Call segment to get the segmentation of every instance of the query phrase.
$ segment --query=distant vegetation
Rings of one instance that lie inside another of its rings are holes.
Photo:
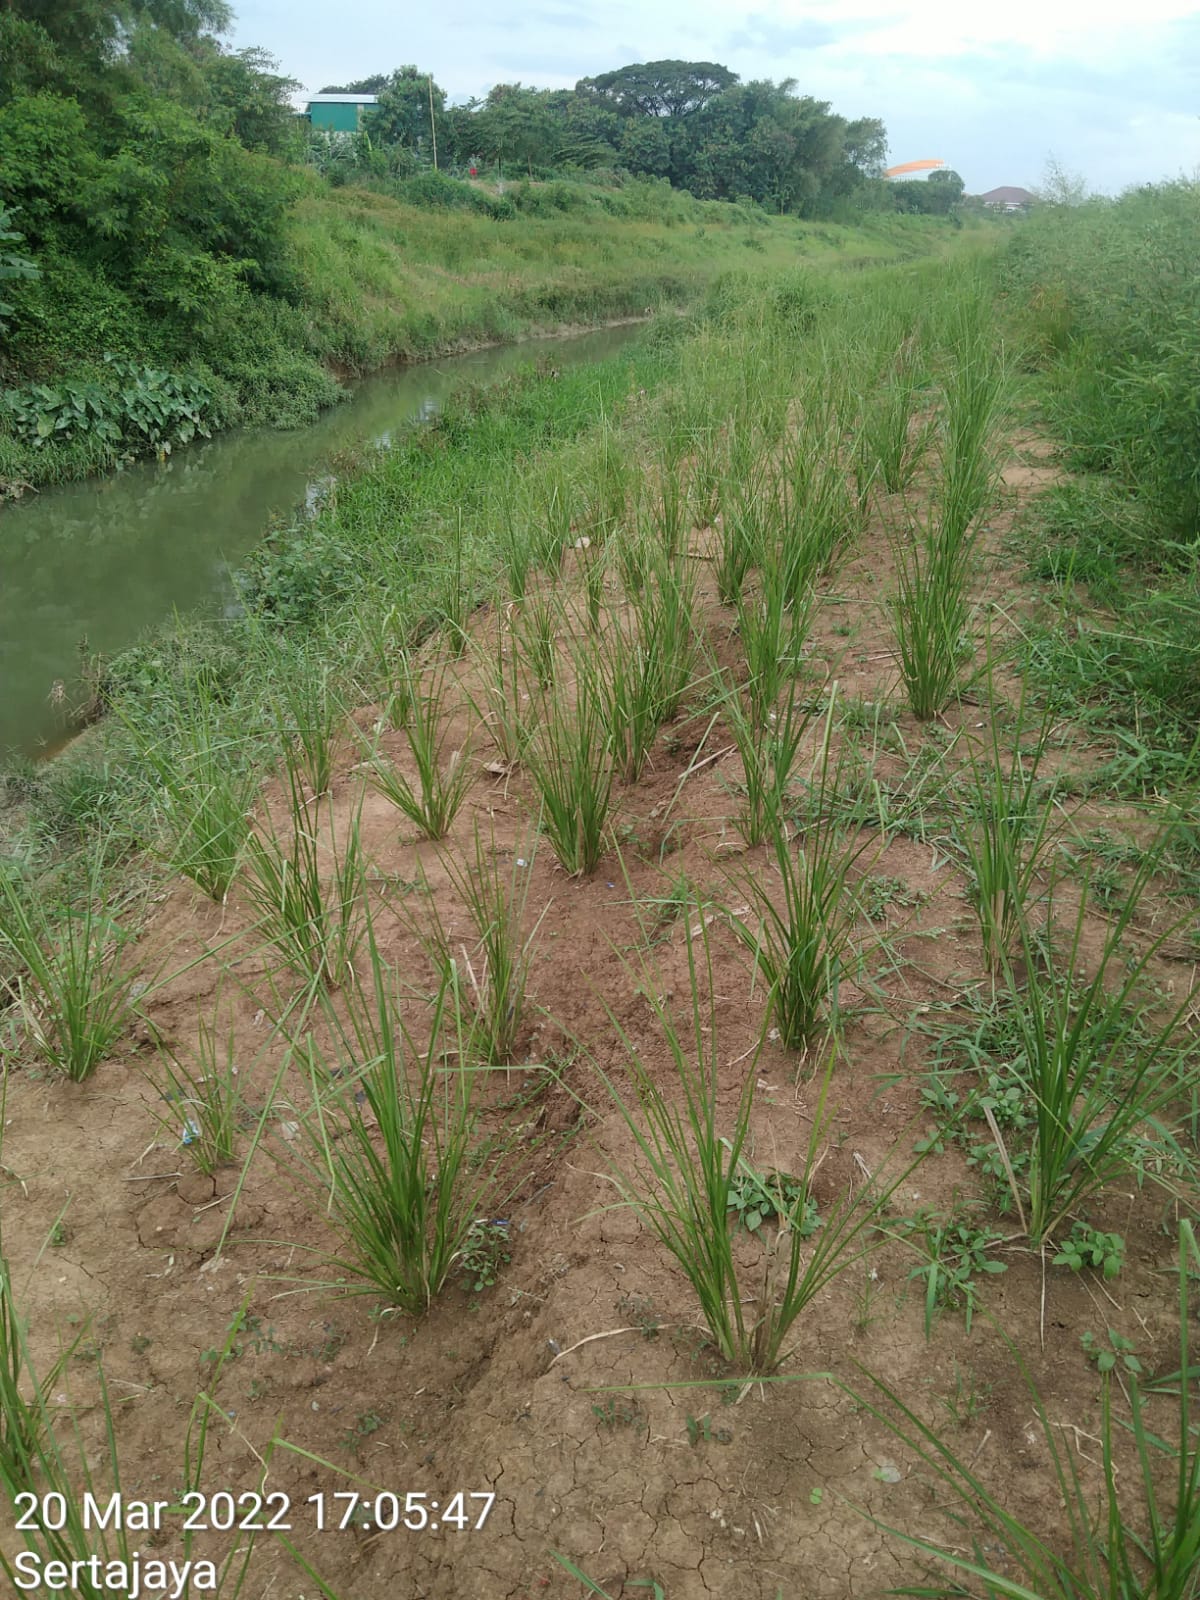
[[[879,179],[887,139],[879,120],[848,120],[787,82],[743,84],[723,65],[669,61],[621,68],[557,92],[500,84],[482,101],[454,107],[428,75],[411,66],[348,86],[379,97],[362,134],[315,134],[291,103],[298,88],[261,49],[225,50],[218,38],[231,19],[223,0],[84,0],[65,8],[11,0],[0,9],[0,492],[108,468],[139,450],[163,451],[216,428],[252,423],[298,425],[339,397],[337,375],[559,325],[592,322],[694,297],[718,271],[754,255],[795,259],[797,222],[881,225],[880,258],[896,250],[886,213],[918,208]],[[768,212],[792,220],[788,234],[767,234]]]
[[[812,216],[836,214],[852,196],[878,209],[891,209],[887,193],[869,181],[881,174],[886,146],[885,125],[874,117],[849,120],[833,112],[829,103],[796,94],[796,80],[740,82],[737,74],[717,63],[669,60],[627,66],[578,82],[573,90],[540,90],[517,83],[496,85],[484,99],[447,107],[444,91],[413,65],[326,90],[377,95],[379,103],[358,140],[340,142],[331,167],[404,177],[432,158],[435,138],[443,164],[504,174],[523,171],[530,177],[571,169],[665,179],[701,199],[752,200],[774,211]]]

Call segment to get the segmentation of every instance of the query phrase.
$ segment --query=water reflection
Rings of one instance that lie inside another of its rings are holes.
[[[494,376],[537,357],[549,346],[536,344],[463,356],[428,365],[390,369],[361,383],[351,399],[308,428],[291,432],[247,431],[196,444],[162,462],[139,462],[112,477],[43,492],[0,510],[0,751],[16,747],[31,753],[62,735],[65,711],[51,702],[55,684],[77,683],[80,645],[107,656],[129,645],[141,631],[177,611],[210,604],[226,610],[236,602],[230,573],[276,519],[290,518],[300,506],[312,511],[333,482],[328,463],[338,451],[368,442],[390,444],[403,423],[430,419],[457,385]],[[555,365],[603,359],[638,331],[627,326],[554,343]]]

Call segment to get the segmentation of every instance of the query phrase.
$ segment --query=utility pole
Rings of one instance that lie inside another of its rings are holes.
[[[437,152],[436,129],[432,88],[432,77],[430,73],[428,80],[429,107],[433,156],[433,165],[436,172],[438,169],[438,157]]]

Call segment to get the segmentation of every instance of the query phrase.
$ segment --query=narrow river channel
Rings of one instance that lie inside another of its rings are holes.
[[[306,429],[237,431],[180,451],[164,462],[139,462],[110,477],[42,491],[0,511],[0,755],[15,749],[34,755],[60,741],[67,730],[64,710],[55,706],[55,683],[66,684],[69,698],[78,682],[81,651],[110,655],[130,645],[143,630],[179,611],[233,604],[232,569],[260,541],[273,518],[289,518],[304,503],[338,451],[369,441],[385,442],[403,424],[430,417],[459,384],[486,380],[552,353],[556,365],[598,361],[616,352],[641,330],[632,324],[563,339],[483,351],[426,364],[389,368],[355,386],[352,397]]]

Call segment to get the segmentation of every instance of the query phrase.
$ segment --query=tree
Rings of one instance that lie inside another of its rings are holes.
[[[615,165],[618,161],[618,149],[624,128],[630,124],[616,110],[588,95],[582,95],[574,90],[551,91],[547,99],[558,120],[560,132],[556,159],[564,164],[588,167]]]
[[[1047,157],[1044,165],[1042,182],[1034,192],[1036,198],[1049,205],[1072,207],[1083,204],[1088,198],[1089,192],[1086,180],[1081,174],[1069,172],[1053,154]]]
[[[660,121],[650,118],[629,119],[621,135],[617,153],[623,166],[636,175],[662,177],[668,173],[671,165],[671,148],[669,139]]]
[[[11,213],[0,202],[0,283],[21,279],[35,279],[38,275],[38,268],[31,259],[4,248],[4,246],[22,244],[24,235],[11,227],[12,219]],[[4,329],[5,317],[14,310],[13,305],[0,297],[0,331]]]
[[[811,208],[847,166],[847,122],[832,112],[828,103],[795,94],[795,79],[775,83],[765,79],[730,85],[694,115],[673,126],[671,180],[703,197],[732,199],[745,194],[777,210]]]
[[[561,124],[550,102],[549,93],[518,84],[496,84],[476,112],[473,121],[474,150],[483,158],[500,166],[507,160],[522,163],[532,176],[533,164],[548,165],[552,163],[562,132]]]
[[[233,15],[225,0],[3,0],[3,13],[41,33],[62,56],[79,61],[110,60],[139,23],[162,29],[176,39],[193,39],[206,31],[221,33],[229,27]]]
[[[445,91],[432,81],[431,76],[412,65],[405,65],[393,71],[377,91],[377,108],[370,122],[370,132],[373,139],[386,145],[402,145],[412,151],[432,154],[433,138],[441,138],[446,106]],[[431,101],[434,122],[431,128]]]
[[[592,78],[580,80],[576,87],[579,94],[592,94],[626,114],[675,118],[685,117],[704,107],[712,98],[738,81],[738,74],[716,63],[666,60],[627,66]]]
[[[860,118],[846,123],[844,147],[846,161],[862,177],[879,177],[883,174],[888,146],[885,126],[881,120],[876,118]]]
[[[326,86],[319,91],[322,94],[378,94],[389,81],[387,74],[379,73],[351,83]]]
[[[947,168],[933,171],[929,175],[927,181],[931,214],[946,215],[960,202],[966,187],[964,181],[956,171]]]
[[[297,140],[296,118],[290,103],[290,95],[301,86],[296,80],[277,74],[278,61],[264,50],[251,47],[230,54],[219,49],[214,42],[206,41],[204,73],[207,87],[205,118],[215,129],[235,138],[248,149],[283,157],[295,149]]]

